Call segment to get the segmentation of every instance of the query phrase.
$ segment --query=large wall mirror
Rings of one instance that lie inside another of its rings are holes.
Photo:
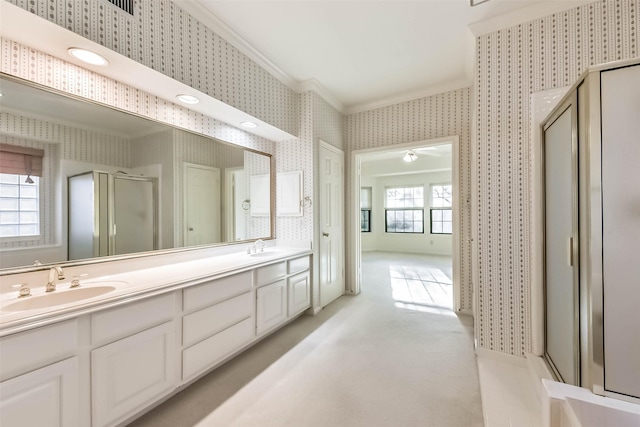
[[[0,180],[0,273],[10,272],[19,267],[33,266],[36,260],[43,264],[80,261],[100,257],[208,245],[218,245],[272,237],[272,221],[271,156],[100,105],[56,93],[6,75],[0,75],[0,153],[2,157]],[[271,196],[266,206],[252,206],[252,182],[260,188],[260,197],[253,197],[263,201],[265,189]]]

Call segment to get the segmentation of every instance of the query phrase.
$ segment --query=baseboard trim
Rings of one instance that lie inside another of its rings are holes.
[[[527,368],[527,360],[523,357],[501,352],[496,351],[480,347],[476,347],[475,351],[478,358],[489,359],[497,361],[502,363],[506,363],[521,367]]]

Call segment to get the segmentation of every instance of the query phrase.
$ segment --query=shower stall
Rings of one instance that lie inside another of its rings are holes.
[[[158,248],[157,187],[157,180],[153,178],[140,177],[96,171],[92,171],[68,177],[68,259],[73,260],[154,250]]]
[[[542,125],[543,139],[542,147],[544,203],[544,281],[545,359],[559,381],[591,389],[595,393],[640,404],[640,247],[640,64],[636,61],[595,67],[582,76]]]

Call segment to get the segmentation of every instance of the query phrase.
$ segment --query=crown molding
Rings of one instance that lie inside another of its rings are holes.
[[[211,30],[216,34],[236,48],[242,53],[258,64],[262,68],[292,90],[297,91],[299,83],[250,44],[223,22],[214,14],[197,0],[183,1],[174,2],[174,4],[186,12],[192,17]]]
[[[344,104],[327,89],[326,89],[317,79],[313,78],[300,82],[297,87],[297,91],[301,93],[309,91],[314,91],[319,95],[334,108],[339,112],[344,115],[345,113],[345,108]]]
[[[598,2],[600,0],[569,0],[567,1],[547,1],[529,6],[510,12],[502,14],[483,20],[472,23],[468,26],[473,35],[476,37],[518,25],[551,15],[563,11],[575,8],[590,3]]]
[[[428,87],[422,90],[408,92],[394,96],[380,99],[375,101],[349,106],[346,108],[344,114],[349,115],[355,114],[376,109],[411,101],[447,92],[460,89],[468,88],[472,86],[472,79],[465,77],[446,84]]]

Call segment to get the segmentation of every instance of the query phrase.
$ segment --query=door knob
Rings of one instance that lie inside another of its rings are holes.
[[[193,231],[194,230],[191,226],[190,228],[189,226],[188,231]]]
[[[323,237],[329,237],[329,233],[325,232],[322,233]]]

